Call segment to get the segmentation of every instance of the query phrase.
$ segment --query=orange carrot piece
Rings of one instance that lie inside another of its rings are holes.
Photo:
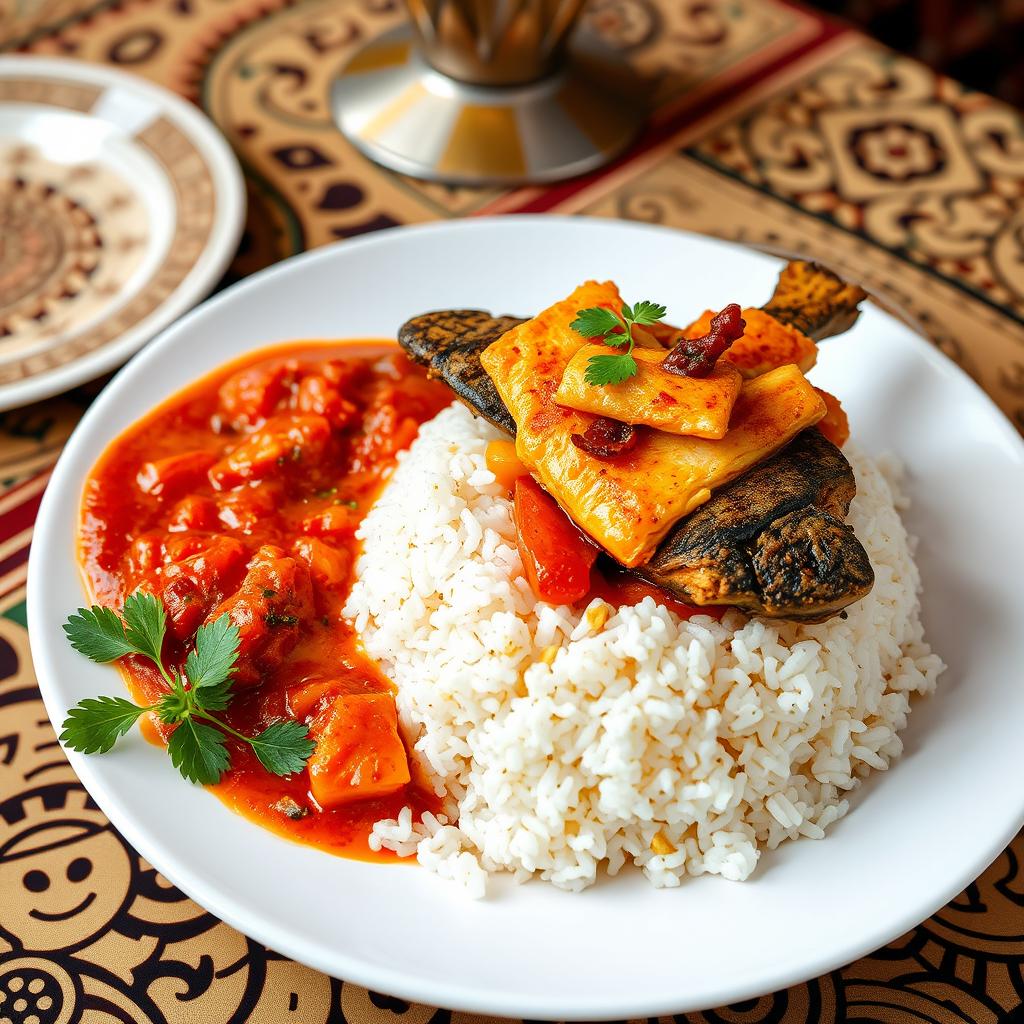
[[[139,488],[143,493],[161,497],[181,494],[197,485],[205,482],[207,470],[217,461],[216,453],[201,450],[187,452],[144,463],[137,475],[136,481]]]
[[[348,582],[351,558],[346,550],[336,548],[314,537],[301,536],[293,543],[293,550],[297,556],[308,564],[312,577],[321,585],[328,588],[342,586]]]
[[[407,756],[398,731],[397,713],[393,697],[388,693],[343,694],[317,715],[309,729],[318,746],[308,764],[311,793],[322,808],[337,807],[354,801],[390,795],[406,786],[411,780]]]
[[[335,698],[342,692],[343,684],[339,679],[327,679],[297,685],[288,689],[286,697],[288,710],[295,719],[301,721],[309,717],[312,713],[322,711],[326,704],[328,699]]]

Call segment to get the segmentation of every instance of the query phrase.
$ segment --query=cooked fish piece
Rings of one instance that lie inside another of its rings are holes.
[[[728,432],[720,441],[648,430],[634,448],[610,461],[597,458],[574,445],[571,435],[585,433],[594,416],[561,406],[554,397],[568,362],[587,342],[571,326],[579,310],[597,306],[618,308],[622,302],[615,284],[588,281],[569,296],[504,334],[480,354],[480,359],[517,424],[516,453],[579,526],[622,564],[631,567],[647,560],[673,524],[709,498],[712,492],[784,446],[800,431],[821,419],[826,411],[824,403],[795,366],[782,366],[747,383],[734,406]]]
[[[816,262],[796,260],[789,262],[781,272],[773,295],[762,309],[780,321],[798,329],[817,342],[844,332],[853,326],[859,315],[859,305],[868,295],[863,289],[844,280],[827,268]]]
[[[733,355],[728,358],[748,377],[785,363],[795,363],[805,371],[813,365],[816,357],[814,342],[848,330],[855,322],[866,293],[857,286],[849,284],[818,263],[797,260],[789,262],[781,272],[773,295],[747,324],[751,331],[753,322],[767,321],[766,313],[790,330],[779,332],[779,337],[744,337],[732,346]],[[464,402],[478,414],[514,435],[515,423],[478,360],[480,352],[509,329],[525,322],[525,318],[494,316],[479,310],[445,310],[421,315],[407,321],[399,331],[399,342],[412,359],[429,368],[431,376],[443,379]],[[671,347],[677,329],[655,327],[634,330],[639,345]],[[709,311],[684,330],[705,331],[713,311]],[[756,351],[758,345],[769,344],[771,351]],[[656,330],[657,337],[647,333]]]
[[[687,377],[662,370],[665,351],[638,347],[633,353],[638,372],[625,382],[601,387],[592,386],[585,380],[590,359],[609,352],[603,345],[585,345],[568,362],[555,395],[557,403],[574,409],[632,424],[641,424],[671,433],[715,439],[722,439],[728,431],[731,413],[740,393],[743,376],[737,368],[720,360],[707,377]]]
[[[709,501],[675,525],[649,562],[632,571],[688,602],[699,605],[732,605],[754,613],[793,620],[822,621],[870,592],[875,577],[866,551],[844,519],[857,489],[852,469],[840,450],[815,429],[804,431],[783,450],[714,493]]]
[[[762,308],[748,308],[741,311],[746,324],[743,335],[727,350],[722,359],[734,365],[749,379],[782,365],[794,363],[806,373],[814,366],[817,354],[816,342],[849,329],[859,316],[859,304],[867,296],[863,290],[842,280],[820,264],[804,261],[792,261],[781,271],[774,294]],[[697,338],[706,334],[715,311],[708,310],[681,332],[686,338]]]
[[[497,392],[493,382],[480,363],[479,354],[507,331],[526,321],[512,316],[493,316],[481,310],[448,310],[428,313],[412,318],[400,328],[398,341],[413,360],[427,367],[429,376],[442,379],[466,405],[498,427],[514,435],[515,423]]]
[[[753,307],[741,310],[745,325],[743,333],[721,357],[720,362],[732,365],[748,380],[783,365],[795,364],[805,373],[815,366],[817,355],[817,345],[808,335],[759,308]],[[704,337],[707,333],[716,311],[706,310],[699,318],[682,330],[682,335],[687,339]]]
[[[839,451],[812,429],[802,432],[788,446],[714,493],[708,502],[673,527],[647,565],[632,570],[692,603],[732,604],[753,613],[812,621],[825,620],[870,591],[874,577],[864,549],[843,521],[856,488],[848,463]],[[468,406],[515,437],[515,423],[488,377],[481,387],[479,353],[489,342],[465,345],[477,331],[480,338],[497,337],[522,320],[490,317],[477,311],[452,311],[415,318],[400,331],[400,340],[411,357],[433,369]],[[852,326],[865,293],[815,264],[789,264],[768,306],[780,321],[791,317],[810,335],[820,340]],[[797,308],[801,288],[815,299],[813,312]],[[457,348],[466,345],[459,357],[448,363],[441,355],[445,347]],[[707,561],[714,542],[719,543],[714,561]]]

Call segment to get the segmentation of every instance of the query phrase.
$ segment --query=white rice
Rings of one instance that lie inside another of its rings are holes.
[[[849,809],[845,795],[872,769],[884,769],[900,754],[912,693],[931,693],[943,665],[924,642],[919,616],[919,577],[893,495],[894,467],[848,448],[859,486],[849,519],[868,552],[876,574],[875,588],[846,615],[818,625],[793,625],[728,614],[721,623],[703,615],[685,622],[652,600],[616,609],[596,600],[583,612],[536,602],[522,575],[509,502],[485,465],[485,446],[499,432],[456,404],[425,425],[361,528],[364,547],[347,610],[368,649],[396,684],[402,727],[445,801],[445,816],[414,821],[410,810],[374,826],[371,845],[411,856],[480,897],[489,871],[511,871],[519,881],[537,875],[564,889],[580,890],[594,882],[602,865],[610,875],[632,860],[655,886],[677,886],[685,875],[712,873],[738,881],[750,877],[762,850],[801,836],[818,838]]]

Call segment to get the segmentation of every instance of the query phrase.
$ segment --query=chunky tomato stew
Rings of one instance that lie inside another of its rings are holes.
[[[317,747],[306,772],[283,779],[264,771],[248,747],[232,743],[230,769],[215,790],[230,805],[276,831],[350,855],[373,857],[366,843],[371,824],[410,803],[416,811],[438,808],[428,784],[413,776],[398,731],[391,686],[363,651],[341,614],[357,552],[356,529],[402,449],[409,445],[420,424],[452,401],[447,387],[431,382],[390,342],[298,343],[256,353],[197,382],[154,411],[111,444],[87,480],[83,501],[80,556],[92,599],[117,609],[139,587],[161,598],[167,614],[166,660],[180,667],[201,626],[227,613],[241,634],[240,653],[234,677],[235,698],[224,716],[231,726],[248,735],[284,718],[307,722]],[[165,684],[150,663],[128,658],[125,669],[134,696],[152,703]]]

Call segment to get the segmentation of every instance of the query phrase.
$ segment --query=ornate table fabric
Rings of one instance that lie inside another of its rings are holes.
[[[592,0],[589,22],[655,83],[658,110],[638,145],[612,168],[553,188],[485,192],[418,183],[367,164],[334,130],[326,106],[327,84],[356,46],[403,17],[396,0],[0,0],[0,49],[70,56],[121,66],[169,86],[199,104],[226,134],[245,167],[249,204],[248,226],[230,280],[304,249],[391,226],[447,217],[542,212],[628,218],[677,226],[776,250],[824,257],[917,327],[976,379],[1020,428],[1024,427],[1024,128],[1017,113],[880,47],[849,29],[777,0]],[[25,630],[25,570],[35,513],[55,458],[98,384],[0,417],[0,1021],[33,1024],[112,1022],[239,1022],[468,1023],[475,1019],[374,994],[290,962],[237,933],[188,900],[140,858],[99,813],[65,761],[36,689]],[[696,1022],[1024,1022],[1024,841],[1019,837],[974,884],[927,922],[870,957],[804,985],[740,1005],[678,1019]],[[48,922],[31,911],[62,915]]]

